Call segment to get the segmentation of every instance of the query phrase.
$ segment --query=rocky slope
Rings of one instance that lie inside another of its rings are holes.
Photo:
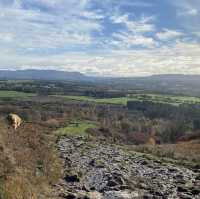
[[[130,151],[122,147],[114,145],[101,141],[96,141],[83,137],[66,137],[61,139],[58,144],[64,166],[64,177],[56,186],[57,189],[61,198],[72,199],[123,199],[146,198],[161,198],[172,199],[176,198],[191,199],[196,199],[200,198],[200,172],[199,168],[193,169],[189,169],[171,164],[152,157],[147,155]]]

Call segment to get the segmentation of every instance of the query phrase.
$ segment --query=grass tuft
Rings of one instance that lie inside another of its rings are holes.
[[[58,131],[57,129],[55,133],[57,136],[76,135],[86,135],[86,130],[90,128],[94,128],[98,125],[94,122],[90,121],[74,121],[70,123],[66,126],[66,127],[58,129]]]

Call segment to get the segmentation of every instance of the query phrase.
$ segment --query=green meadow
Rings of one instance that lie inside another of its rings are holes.
[[[175,96],[156,94],[134,94],[130,95],[127,95],[127,97],[115,98],[98,98],[83,96],[55,96],[57,97],[61,97],[68,100],[84,101],[89,102],[101,103],[112,104],[127,105],[127,102],[130,101],[151,101],[157,103],[162,103],[176,105],[185,104],[183,103],[189,104],[200,103],[200,98],[196,97],[182,96]]]
[[[0,98],[24,98],[36,96],[37,95],[32,93],[28,93],[13,91],[0,91]]]
[[[127,105],[128,100],[129,101],[151,101],[157,103],[163,103],[167,104],[178,105],[186,103],[187,104],[191,104],[200,103],[200,99],[199,97],[181,96],[177,96],[158,94],[128,94],[127,97],[111,98],[97,98],[85,96],[71,96],[61,95],[51,96],[53,97],[57,97],[69,100],[81,101],[99,103],[110,104]],[[37,95],[36,93],[27,93],[15,91],[0,91],[0,98],[26,98],[33,97]]]
[[[160,103],[165,103],[174,105],[178,105],[186,103],[187,104],[191,104],[200,103],[200,98],[196,97],[184,96],[175,96],[169,95],[153,94],[136,94],[132,95],[127,96],[131,99],[142,101],[150,101]]]
[[[66,127],[58,129],[59,130],[56,130],[55,134],[59,136],[72,135],[84,135],[86,134],[86,130],[90,128],[95,128],[97,125],[97,123],[90,121],[72,121],[74,122],[70,122]]]

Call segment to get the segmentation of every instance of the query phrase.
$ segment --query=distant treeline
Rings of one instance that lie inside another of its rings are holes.
[[[86,96],[100,98],[112,98],[123,97],[127,96],[125,91],[113,90],[112,91],[110,87],[103,87],[102,85],[89,83],[66,82],[62,81],[41,81],[37,80],[39,81],[0,81],[0,90],[15,91],[30,93],[36,93],[39,95],[69,95]]]
[[[127,101],[127,106],[129,110],[134,110],[142,112],[145,116],[151,119],[160,118],[168,119],[178,121],[180,121],[184,123],[188,123],[192,124],[193,128],[196,129],[200,129],[200,104],[182,104],[178,106],[174,106],[169,104],[160,103],[156,103],[148,101],[142,101],[144,102],[136,101]]]

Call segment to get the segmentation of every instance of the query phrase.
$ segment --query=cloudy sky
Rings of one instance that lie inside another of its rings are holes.
[[[178,0],[174,1],[170,0],[0,0],[0,69],[25,69],[29,68],[40,69],[51,69],[83,72],[91,75],[116,76],[143,76],[155,74],[168,74],[172,73],[193,74],[200,74],[200,0]]]

